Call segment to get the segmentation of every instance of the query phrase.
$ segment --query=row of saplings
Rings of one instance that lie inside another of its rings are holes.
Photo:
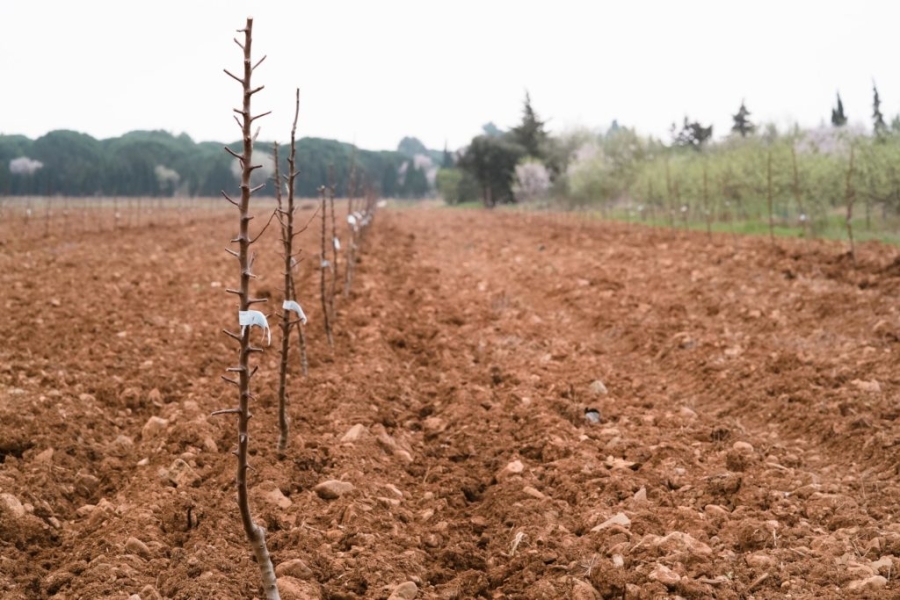
[[[238,236],[231,241],[238,248],[226,250],[239,261],[240,287],[226,290],[239,298],[238,331],[224,331],[240,345],[238,364],[227,369],[228,375],[222,378],[238,388],[238,407],[214,411],[214,415],[235,414],[238,422],[237,474],[236,481],[242,524],[259,566],[266,599],[280,600],[274,568],[265,541],[265,530],[254,522],[251,515],[247,486],[248,454],[248,422],[250,418],[251,380],[258,367],[251,365],[250,355],[264,351],[250,341],[253,327],[261,328],[271,343],[271,333],[265,314],[251,307],[267,299],[251,297],[249,287],[254,257],[250,249],[275,217],[281,226],[284,264],[284,295],[281,318],[282,340],[279,386],[279,454],[284,452],[288,442],[289,422],[287,416],[286,389],[291,329],[296,327],[300,341],[301,362],[304,375],[307,369],[305,330],[306,317],[297,297],[293,274],[297,261],[293,246],[293,239],[307,228],[295,225],[294,183],[298,174],[295,163],[295,139],[299,102],[299,89],[296,94],[287,174],[275,173],[277,208],[261,232],[251,239],[249,228],[251,195],[266,184],[251,188],[251,175],[260,165],[252,165],[254,135],[250,132],[254,121],[269,113],[253,115],[251,111],[252,96],[263,88],[251,86],[251,75],[266,57],[252,63],[252,18],[248,18],[244,29],[239,30],[244,40],[234,39],[243,52],[243,73],[239,76],[225,70],[226,74],[240,83],[243,91],[242,107],[234,110],[242,132],[243,145],[241,154],[225,148],[241,165],[240,197],[236,199],[223,192],[226,199],[239,210],[240,228]],[[333,319],[338,253],[341,248],[336,232],[334,204],[334,185],[331,181],[328,187],[320,187],[321,205],[321,292],[324,324],[329,345],[333,345],[331,323]],[[347,218],[351,238],[347,249],[344,293],[349,293],[358,248],[367,228],[371,225],[377,205],[373,194],[367,193],[358,210],[354,211],[353,198],[349,201]],[[331,241],[331,261],[328,258],[329,237]],[[330,237],[327,228],[329,213],[331,225]],[[286,199],[282,193],[282,181],[286,188]],[[276,144],[274,162],[278,165]],[[351,167],[351,190],[354,175]]]

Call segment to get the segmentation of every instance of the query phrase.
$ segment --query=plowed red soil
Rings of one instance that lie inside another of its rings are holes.
[[[283,459],[275,451],[278,328],[260,364],[251,430],[253,515],[264,525],[285,598],[574,598],[900,598],[900,313],[900,262],[893,248],[865,245],[854,264],[837,243],[722,237],[509,213],[438,210],[381,210],[367,235],[350,296],[339,298],[334,352],[325,345],[314,257],[318,239],[306,232],[301,299],[309,315],[310,374],[301,379],[295,343],[290,384],[291,446]],[[210,412],[236,404],[236,391],[219,379],[237,355],[221,328],[236,326],[236,301],[223,290],[237,281],[237,264],[224,251],[236,220],[216,218],[194,224],[14,242],[12,234],[0,253],[0,506],[0,597],[7,599],[261,598],[260,577],[240,525],[234,490],[236,423]],[[278,241],[273,227],[260,244],[256,288],[280,307]],[[354,487],[336,499],[324,500],[312,488],[326,480],[343,480]]]

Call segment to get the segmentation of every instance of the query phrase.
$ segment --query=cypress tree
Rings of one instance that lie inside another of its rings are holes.
[[[880,138],[887,132],[887,126],[885,122],[884,117],[880,109],[881,102],[877,88],[873,80],[873,129],[876,136]]]
[[[848,119],[845,113],[839,92],[837,95],[837,103],[836,107],[832,109],[831,118],[832,125],[835,127],[841,127],[847,124]]]
[[[733,120],[732,132],[739,133],[741,137],[745,137],[749,134],[753,133],[755,129],[755,125],[749,120],[750,112],[746,107],[743,99],[738,112],[738,113],[732,116]]]

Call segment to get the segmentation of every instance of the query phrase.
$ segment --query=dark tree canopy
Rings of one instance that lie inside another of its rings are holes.
[[[742,137],[752,134],[755,130],[755,125],[751,122],[749,118],[751,114],[745,105],[743,99],[739,109],[736,115],[732,115],[733,121],[732,132],[739,134]]]
[[[223,144],[215,142],[194,142],[187,134],[176,135],[163,131],[134,131],[117,138],[100,140],[78,132],[61,130],[51,132],[35,140],[19,135],[0,135],[0,194],[27,195],[58,194],[77,196],[99,195],[152,196],[178,194],[188,196],[218,196],[221,190],[233,190],[238,181],[231,168],[233,160],[223,150]],[[350,144],[319,138],[303,138],[297,142],[298,196],[316,197],[318,187],[328,182],[328,167],[333,164],[338,195],[345,195],[351,160],[356,160],[358,174],[362,174],[361,185],[370,185],[386,198],[401,194],[398,170],[409,158],[400,152],[358,150]],[[273,143],[260,141],[255,146],[255,153],[271,154]],[[287,172],[286,159],[289,150],[285,144],[280,148],[281,172]],[[27,172],[9,167],[16,160],[18,165],[30,164],[35,167]],[[418,174],[412,174],[416,189],[421,189],[421,179]],[[440,159],[442,152],[425,150],[426,155]],[[260,193],[273,195],[273,185],[267,185]],[[228,146],[239,152],[241,143],[235,141]],[[410,146],[419,141],[408,137]]]
[[[682,147],[687,147],[699,150],[711,139],[713,131],[713,126],[711,125],[704,127],[697,121],[691,121],[685,115],[680,132],[674,123],[672,125],[673,142],[675,146]]]
[[[516,166],[521,158],[526,155],[525,149],[517,144],[504,138],[483,135],[475,137],[459,161],[459,166],[475,180],[481,189],[482,199],[485,206],[490,208],[497,204],[514,202],[512,186]]]
[[[842,101],[839,93],[838,92],[836,106],[832,109],[831,116],[831,122],[834,127],[842,127],[849,121],[845,113]]]

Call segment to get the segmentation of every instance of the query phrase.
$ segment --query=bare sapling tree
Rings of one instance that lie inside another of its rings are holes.
[[[810,228],[809,217],[806,213],[804,206],[798,166],[797,155],[795,145],[791,144],[792,165],[793,179],[793,193],[799,214],[799,218],[803,232],[804,238],[809,239],[810,235]]]
[[[330,310],[328,296],[327,275],[330,270],[331,263],[327,260],[327,236],[326,232],[327,216],[327,198],[328,192],[326,186],[319,186],[321,214],[321,242],[320,265],[320,291],[323,313],[323,320],[328,344],[330,348],[334,347],[333,335],[331,325]]]
[[[703,177],[702,190],[703,202],[706,224],[707,234],[710,241],[712,240],[712,211],[710,205],[708,187],[708,166],[707,161],[704,161],[703,166]]]
[[[336,320],[335,302],[336,288],[336,283],[339,275],[338,270],[338,253],[340,249],[340,242],[337,234],[335,208],[335,199],[336,187],[333,170],[333,167],[329,167],[329,205],[331,220],[331,248],[332,252],[331,269],[332,274],[329,292],[329,306],[332,319]]]
[[[775,244],[774,229],[774,209],[773,190],[772,167],[772,152],[770,148],[767,155],[767,198],[768,224],[770,236],[770,243],[774,246]]]
[[[293,274],[293,270],[297,263],[293,247],[293,239],[305,229],[295,232],[294,223],[295,206],[294,199],[295,181],[298,174],[296,167],[296,130],[299,111],[299,88],[295,95],[295,112],[291,135],[291,148],[288,160],[288,173],[284,178],[287,188],[287,196],[286,207],[282,200],[281,179],[279,172],[278,145],[274,146],[274,156],[277,209],[279,221],[281,225],[284,266],[283,310],[281,323],[282,335],[281,360],[279,377],[278,400],[279,429],[278,452],[283,455],[287,447],[289,432],[289,418],[287,414],[287,395],[286,388],[289,357],[291,329],[296,325],[301,342],[301,357],[305,362],[305,343],[302,326],[306,324],[307,319],[297,300]]]
[[[345,262],[345,282],[343,294],[346,298],[349,294],[352,279],[352,271],[355,258],[356,239],[355,238],[356,233],[355,218],[353,214],[356,179],[355,150],[351,163],[347,188],[348,201],[347,202],[347,219],[349,228],[349,232],[346,257]]]
[[[347,220],[349,228],[349,241],[345,269],[345,279],[344,296],[348,297],[352,286],[353,277],[359,246],[359,238],[361,226],[361,215],[358,211],[354,211],[347,215]]]
[[[853,185],[853,181],[855,166],[855,147],[851,143],[850,147],[849,164],[846,176],[845,194],[846,214],[846,224],[850,246],[850,254],[851,260],[855,262],[855,248],[852,224],[853,213],[853,209],[856,197],[856,192]]]
[[[266,184],[251,188],[251,174],[262,165],[252,165],[254,136],[250,133],[252,124],[267,113],[251,115],[251,98],[264,87],[253,88],[251,84],[252,73],[265,60],[265,56],[254,64],[251,59],[253,19],[248,16],[245,28],[237,31],[244,34],[244,41],[234,40],[243,52],[243,76],[239,77],[226,70],[226,74],[241,84],[243,93],[242,108],[234,109],[235,119],[242,130],[242,153],[238,154],[226,146],[225,150],[239,161],[241,167],[240,200],[235,200],[223,191],[223,196],[239,210],[239,235],[231,241],[238,245],[238,250],[226,250],[239,261],[240,288],[226,290],[239,297],[239,334],[225,329],[226,334],[240,344],[238,365],[227,369],[228,373],[236,373],[236,378],[222,376],[225,381],[237,387],[239,392],[239,407],[216,411],[212,414],[235,414],[238,418],[238,439],[236,483],[239,509],[243,528],[252,548],[261,573],[266,600],[280,600],[274,568],[266,545],[264,528],[254,522],[251,514],[247,482],[249,433],[248,426],[251,415],[249,403],[254,397],[251,391],[251,380],[258,367],[250,368],[250,355],[264,350],[251,344],[251,330],[254,325],[263,328],[270,334],[265,316],[259,311],[251,310],[252,305],[265,302],[265,299],[251,298],[249,289],[254,259],[249,249],[265,230],[252,239],[249,232],[251,195]]]
[[[665,163],[666,189],[666,199],[668,206],[670,228],[674,230],[675,228],[675,209],[673,195],[673,187],[670,169],[669,159],[666,156]]]

